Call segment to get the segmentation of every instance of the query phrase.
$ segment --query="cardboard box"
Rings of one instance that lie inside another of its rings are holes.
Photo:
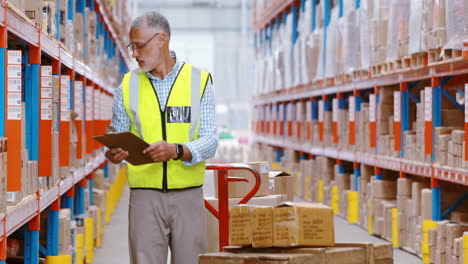
[[[71,236],[71,223],[70,225],[71,217],[71,211],[68,209],[61,209],[59,212],[59,254],[69,254],[73,253],[70,250],[70,249],[72,245]]]
[[[42,13],[43,15],[42,8],[42,0],[24,0],[24,11],[27,17],[33,21],[38,25],[42,25]]]
[[[207,252],[219,252],[219,224],[218,219],[213,216],[207,209],[206,212],[206,230]],[[247,203],[250,205],[269,206],[273,207],[281,204],[286,201],[286,195],[269,195],[267,196],[258,197],[254,197]],[[205,200],[211,204],[215,209],[218,209],[218,199],[211,197],[205,197]],[[241,198],[229,198],[229,208],[233,208],[240,202]]]
[[[273,194],[282,194],[286,195],[287,202],[288,201],[294,201],[295,181],[295,177],[285,172],[280,172],[272,171],[270,172],[269,173],[269,183],[270,193]]]
[[[391,243],[378,243],[374,244],[370,243],[336,243],[334,247],[327,247],[323,248],[319,247],[308,247],[302,248],[298,247],[288,248],[263,248],[261,249],[257,248],[235,247],[226,247],[222,250],[226,252],[241,254],[255,253],[272,254],[312,254],[314,257],[314,261],[309,263],[326,263],[367,264],[371,264],[379,263],[376,261],[384,261],[393,260],[393,249]],[[389,262],[381,262],[385,264]]]
[[[317,263],[314,255],[308,254],[281,254],[249,253],[239,254],[222,252],[220,253],[215,253],[203,254],[199,256],[199,264],[227,264],[225,263],[234,264],[288,264],[311,263]]]
[[[421,215],[423,220],[431,220],[432,218],[432,190],[430,189],[422,189],[421,194]]]
[[[274,220],[273,224],[274,238],[274,246],[279,247],[302,246],[334,246],[334,227],[333,210],[332,208],[321,204],[303,203],[285,203],[273,209],[273,216]]]
[[[407,178],[398,178],[397,181],[397,193],[399,197],[401,195],[406,196],[411,196],[412,190],[412,180]]]
[[[396,181],[382,180],[373,180],[372,183],[372,192],[371,196],[374,198],[387,199],[391,198],[395,198],[397,193],[397,186]]]
[[[252,209],[251,218],[252,240],[252,246],[256,248],[273,247],[273,207],[266,207],[254,206]]]
[[[230,210],[229,223],[229,244],[235,246],[250,246],[252,243],[252,235],[251,224],[252,210],[251,206],[245,205],[240,205],[235,207]]]
[[[468,213],[455,211],[450,214],[450,220],[454,222],[463,223],[467,223],[468,221]]]
[[[244,170],[232,170],[228,172],[228,176],[232,177],[236,177],[243,178],[248,180],[248,182],[229,182],[228,187],[228,192],[229,198],[241,198],[245,197],[250,190],[255,186],[255,177],[250,171]],[[260,175],[261,185],[255,196],[265,196],[270,194],[269,183],[269,174],[270,168],[268,162],[262,162],[247,162],[242,164],[252,166]],[[218,197],[218,192],[217,188],[218,184],[218,174],[219,173],[215,172],[214,179],[215,193],[215,197]]]

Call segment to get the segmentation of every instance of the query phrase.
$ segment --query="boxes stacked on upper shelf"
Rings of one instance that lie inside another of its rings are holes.
[[[381,155],[393,157],[399,157],[399,153],[395,151],[394,142],[395,144],[394,135],[394,127],[393,129],[394,121],[394,93],[398,88],[387,87],[379,90],[380,101],[377,105],[377,144],[378,154]]]
[[[371,153],[372,151],[371,147],[370,146],[370,139],[369,116],[369,104],[365,103],[361,103],[361,111],[357,112],[356,113],[356,150],[363,153]]]

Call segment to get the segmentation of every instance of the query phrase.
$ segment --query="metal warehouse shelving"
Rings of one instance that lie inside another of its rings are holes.
[[[284,120],[273,120],[273,122],[284,122],[284,131],[275,133],[276,138],[272,138],[274,132],[270,128],[270,120],[253,118],[252,129],[255,134],[252,138],[253,143],[260,143],[272,146],[278,149],[292,149],[298,152],[352,162],[400,172],[401,178],[409,174],[430,178],[433,192],[433,221],[441,221],[440,205],[441,201],[439,181],[447,181],[468,186],[468,170],[443,166],[433,162],[429,163],[414,161],[405,158],[403,147],[405,131],[409,130],[409,101],[418,99],[410,93],[413,82],[423,81],[430,82],[431,92],[432,116],[429,125],[432,131],[442,125],[441,118],[441,98],[448,95],[444,94],[443,89],[449,77],[468,75],[468,38],[463,43],[462,56],[433,63],[426,63],[422,66],[412,67],[375,74],[369,69],[368,74],[362,76],[346,78],[339,76],[323,79],[304,85],[297,85],[289,89],[265,93],[253,98],[254,108],[272,109],[278,113],[282,111],[275,108],[281,106],[284,112],[287,104],[294,105],[298,102],[311,102],[315,104],[320,100],[326,102],[325,111],[331,112],[332,97],[342,100],[344,94],[352,94],[361,102],[361,93],[369,92],[378,98],[380,86],[400,85],[401,100],[400,105],[401,120],[398,125],[402,128],[394,130],[395,139],[401,140],[399,146],[400,158],[395,158],[379,155],[376,150],[373,154],[338,149],[334,148],[313,146],[309,143],[297,142],[295,134],[291,137],[289,133],[287,122],[292,121],[295,127],[295,120],[287,120],[284,113]],[[272,25],[280,23],[285,14],[293,15],[296,20],[304,1],[278,1],[269,8],[261,18],[254,22],[254,26],[256,43],[270,41],[271,31],[277,30]],[[330,18],[330,0],[312,0],[313,17],[315,14],[315,7],[319,1],[325,5],[324,28],[325,32]],[[426,138],[425,148],[426,154],[434,154],[434,139]],[[293,23],[292,42],[297,38],[297,23]],[[468,142],[468,120],[465,116],[465,142]],[[313,121],[319,121],[317,111],[312,107]],[[465,110],[458,105],[459,110],[467,111],[468,97],[465,96]],[[356,107],[353,111],[360,111],[360,103],[356,103]],[[359,9],[360,1],[357,0],[355,9]],[[464,95],[468,93],[465,87],[465,91],[458,91]],[[299,122],[298,126],[310,126]],[[338,1],[338,5],[343,5],[343,1]],[[280,155],[275,155],[278,163]],[[425,137],[433,137],[432,133]],[[462,150],[468,154],[466,149]],[[453,98],[448,98],[453,102]]]
[[[25,263],[38,263],[39,249],[39,216],[42,211],[49,210],[49,216],[57,220],[51,222],[56,227],[48,226],[57,231],[50,233],[53,238],[49,237],[46,251],[48,256],[58,256],[58,213],[61,197],[63,195],[62,208],[69,208],[78,215],[84,213],[85,196],[84,188],[89,180],[90,186],[90,193],[92,193],[93,172],[97,169],[106,166],[104,154],[100,146],[91,140],[91,136],[104,133],[106,124],[110,121],[108,117],[104,119],[102,115],[96,119],[92,118],[88,120],[83,117],[82,124],[91,129],[82,135],[82,140],[86,138],[87,145],[82,148],[92,158],[74,172],[44,191],[37,190],[36,194],[29,196],[14,206],[8,208],[5,215],[0,214],[0,264],[5,263],[7,237],[23,226],[29,226],[25,230]],[[82,81],[83,87],[83,96],[88,88],[94,92],[110,98],[113,94],[114,87],[103,78],[97,75],[95,70],[81,60],[73,56],[58,40],[59,34],[54,39],[34,25],[16,10],[9,5],[6,0],[1,0],[0,5],[0,58],[5,60],[8,49],[8,35],[23,41],[24,49],[28,51],[30,57],[27,63],[31,66],[32,82],[26,82],[26,89],[32,90],[34,94],[26,94],[32,102],[32,106],[37,108],[31,112],[31,127],[35,132],[31,140],[30,161],[40,161],[39,154],[39,142],[51,136],[39,135],[40,116],[40,74],[41,58],[51,62],[53,75],[66,74],[70,76],[70,82]],[[98,18],[96,34],[104,39],[104,51],[109,55],[115,55],[120,57],[120,75],[128,71],[131,61],[129,54],[121,41],[101,0],[76,0],[77,7],[76,12],[85,15],[85,6],[96,13]],[[0,84],[1,99],[6,101],[6,80]],[[0,126],[0,136],[7,136],[3,122]],[[6,66],[4,62],[0,66],[0,72],[6,72]],[[0,108],[6,109],[6,102],[0,102]],[[68,19],[73,21],[74,14],[68,13]],[[70,100],[70,109],[73,110],[73,100]],[[73,5],[75,1],[69,0],[69,6]],[[45,154],[52,155],[50,148]],[[14,144],[9,143],[9,148],[13,148]],[[58,29],[60,21],[56,21]],[[0,114],[5,115],[5,109]],[[77,208],[73,208],[76,201]],[[94,107],[92,103],[88,108]],[[65,145],[66,142],[59,142]]]

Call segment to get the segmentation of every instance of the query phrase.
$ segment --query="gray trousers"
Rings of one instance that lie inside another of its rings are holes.
[[[131,190],[129,208],[129,245],[131,264],[167,264],[168,246],[171,248],[171,258],[173,264],[198,264],[198,255],[206,252],[206,227],[205,210],[203,196],[203,189],[202,187],[180,191],[162,192],[157,190],[137,189]]]

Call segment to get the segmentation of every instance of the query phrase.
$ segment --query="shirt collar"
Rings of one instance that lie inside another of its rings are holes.
[[[176,61],[171,71],[165,77],[165,78],[169,78],[173,75],[177,74],[178,70],[179,69],[182,62],[178,60],[175,52],[171,50],[170,52],[170,56],[174,59],[176,60]],[[161,81],[161,79],[152,75],[150,72],[147,72],[147,75],[150,80],[156,80]]]

